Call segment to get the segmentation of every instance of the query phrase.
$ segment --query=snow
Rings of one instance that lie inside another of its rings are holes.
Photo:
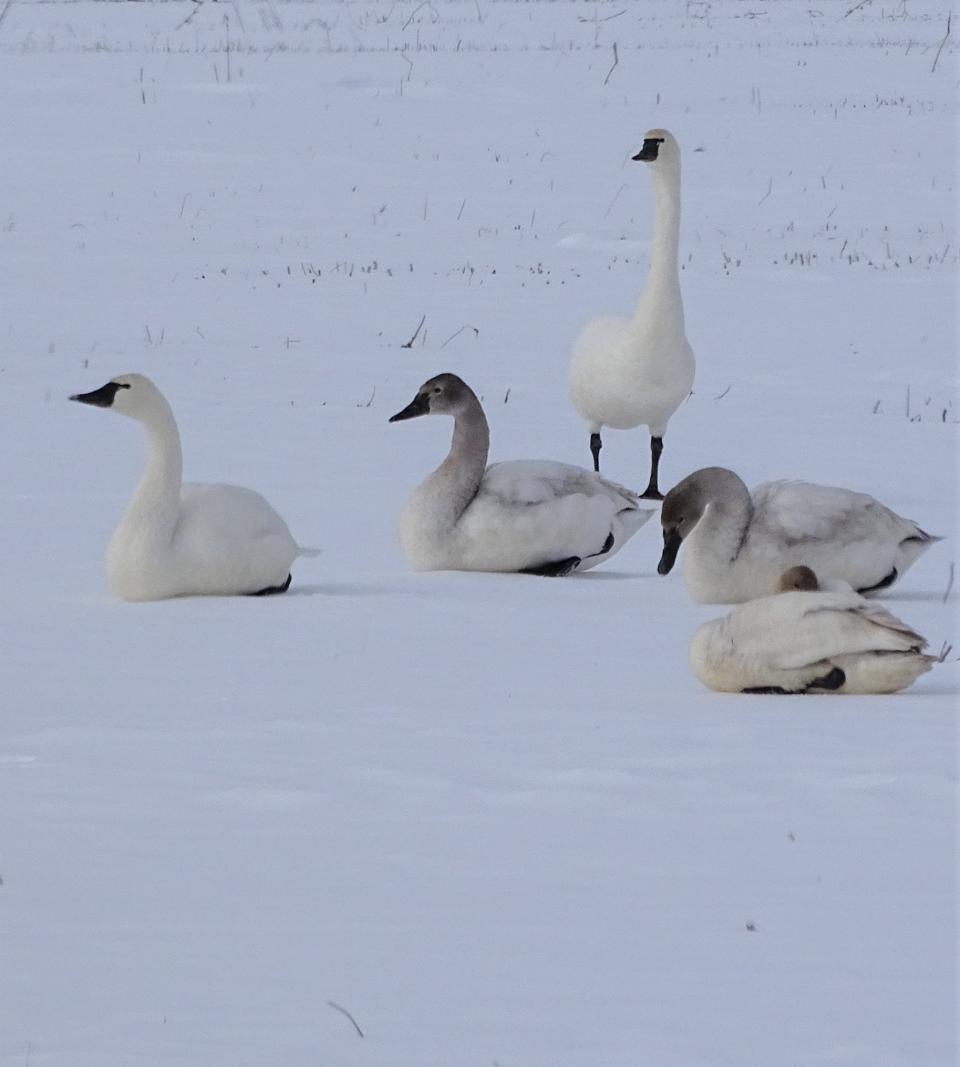
[[[659,533],[652,520],[608,566],[572,579],[407,572],[394,531],[404,497],[446,451],[449,422],[386,423],[429,375],[458,372],[485,398],[496,459],[541,458],[589,464],[588,437],[565,396],[569,344],[587,317],[631,309],[645,269],[651,226],[649,175],[627,159],[648,127],[670,127],[684,147],[683,290],[698,370],[694,394],[671,421],[661,471],[667,486],[702,464],[728,464],[751,483],[791,476],[864,490],[948,540],[932,548],[884,602],[932,640],[957,642],[957,593],[946,598],[957,536],[956,49],[950,39],[933,68],[949,8],[939,0],[811,5],[804,0],[622,4],[549,2],[15,3],[0,9],[0,251],[5,270],[0,302],[0,547],[5,564],[0,669],[0,1065],[39,1067],[310,1065],[565,1067],[939,1067],[957,1061],[956,654],[898,697],[785,699],[710,695],[690,675],[685,645],[698,623],[723,611],[690,603],[678,573],[658,578]],[[182,427],[187,476],[258,488],[322,557],[299,561],[286,597],[125,605],[106,596],[102,554],[144,459],[138,426],[65,400],[131,369],[151,374],[169,397]],[[646,484],[648,445],[643,433],[607,433],[604,473],[634,487]]]

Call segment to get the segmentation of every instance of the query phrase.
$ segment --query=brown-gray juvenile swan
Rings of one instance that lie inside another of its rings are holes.
[[[316,554],[317,550],[300,548],[283,520],[262,496],[249,489],[223,484],[183,484],[181,443],[175,418],[168,402],[151,380],[141,374],[125,374],[90,392],[72,395],[71,400],[117,412],[139,421],[146,431],[148,446],[146,470],[121,521],[113,535],[107,551],[107,572],[110,589],[117,597],[130,601],[147,601],[187,595],[261,595],[284,592],[291,583],[290,566],[298,556]]]
[[[488,465],[489,427],[480,402],[469,386],[454,374],[443,373],[424,383],[411,403],[389,420],[395,422],[426,415],[446,415],[454,417],[453,439],[448,457],[412,494],[400,518],[401,545],[412,568],[419,570],[452,570],[516,572],[555,576],[595,566],[617,552],[654,512],[640,509],[637,495],[580,467],[545,461],[515,461]]]
[[[931,536],[910,520],[901,517],[870,496],[845,489],[797,481],[766,482],[750,490],[734,472],[714,466],[694,472],[669,491],[660,510],[664,545],[658,571],[662,575],[671,571],[680,548],[684,545],[683,573],[691,598],[702,603],[739,603],[774,593],[782,572],[796,565],[809,565],[824,583],[844,582],[861,594],[875,593],[894,583],[938,537]]]

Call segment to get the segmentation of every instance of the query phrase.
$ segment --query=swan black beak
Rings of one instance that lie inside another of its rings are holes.
[[[430,409],[429,404],[429,394],[422,393],[417,395],[411,403],[404,409],[390,417],[389,422],[393,422],[402,421],[424,415],[429,414]]]
[[[662,138],[648,138],[644,140],[641,150],[635,155],[631,157],[633,161],[641,161],[648,162],[657,160],[658,156],[659,146],[662,142]]]
[[[664,529],[663,534],[664,546],[657,570],[660,575],[667,575],[673,567],[683,539],[676,528],[668,529]]]
[[[129,388],[117,382],[109,382],[96,390],[86,393],[70,395],[69,400],[104,408],[112,407],[117,391],[121,388]]]

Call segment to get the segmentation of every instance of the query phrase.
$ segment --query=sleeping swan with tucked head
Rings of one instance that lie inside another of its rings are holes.
[[[881,607],[850,590],[843,592],[820,592],[815,572],[802,565],[790,569],[781,577],[779,594],[750,601],[734,609],[727,617],[706,623],[697,630],[690,644],[690,663],[698,679],[709,688],[723,692],[806,694],[811,693],[874,694],[892,693],[906,688],[947,654],[948,648],[939,656],[925,655],[926,639]]]
[[[413,401],[389,420],[395,422],[426,415],[446,415],[454,417],[453,441],[447,459],[412,493],[400,520],[401,547],[414,570],[455,570],[529,573],[555,577],[594,566],[617,552],[654,512],[639,509],[637,495],[582,468],[548,461],[513,461],[488,466],[489,428],[480,402],[470,387],[454,374],[444,373],[424,382]]]
[[[110,589],[119,598],[130,601],[147,601],[187,595],[261,595],[286,591],[291,581],[290,568],[297,556],[315,554],[315,550],[300,548],[282,519],[262,496],[252,490],[225,484],[183,484],[181,444],[176,422],[169,404],[151,380],[137,373],[118,376],[97,390],[71,396],[71,400],[124,414],[142,423],[147,434],[148,454],[145,472],[124,515],[111,540],[107,554],[107,572]]]

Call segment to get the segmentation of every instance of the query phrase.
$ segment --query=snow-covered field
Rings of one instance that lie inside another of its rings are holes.
[[[2,605],[0,748],[0,1062],[6,1067],[822,1067],[944,1067],[957,1061],[956,653],[904,695],[887,698],[723,697],[703,692],[685,662],[690,633],[722,610],[690,604],[679,573],[658,578],[659,524],[651,521],[609,566],[568,580],[407,572],[395,536],[404,495],[446,452],[449,422],[386,423],[430,374],[454,370],[485,398],[496,458],[545,457],[588,465],[587,435],[565,397],[570,340],[592,313],[630,310],[645,273],[652,218],[649,174],[627,160],[651,125],[672,128],[684,148],[683,290],[699,377],[670,427],[661,475],[666,486],[700,465],[727,464],[751,482],[790,476],[860,488],[943,536],[886,601],[936,645],[958,639],[956,591],[946,597],[957,552],[956,51],[942,0],[681,0],[109,3],[0,3],[0,390]],[[190,476],[259,487],[321,558],[299,562],[287,597],[122,605],[105,594],[103,549],[144,461],[138,426],[65,400],[130,369],[151,374],[175,405]],[[632,486],[646,484],[648,437],[639,431],[605,435],[604,472]]]

